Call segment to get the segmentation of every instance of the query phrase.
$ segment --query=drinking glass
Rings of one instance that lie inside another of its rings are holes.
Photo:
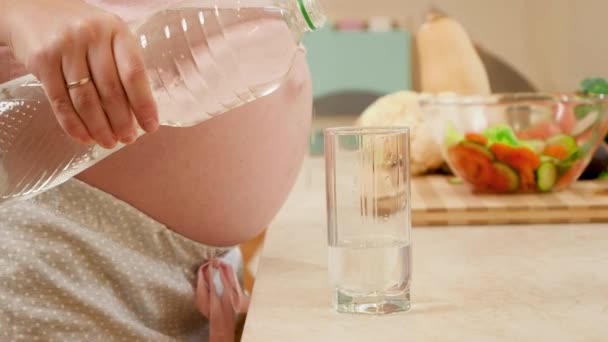
[[[329,257],[329,277],[333,292],[333,302],[337,312],[377,314],[405,311],[410,308],[411,247],[410,231],[411,225],[409,158],[409,129],[404,127],[340,127],[324,129]]]

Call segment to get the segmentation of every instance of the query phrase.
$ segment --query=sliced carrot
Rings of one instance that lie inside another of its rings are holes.
[[[543,152],[544,155],[550,156],[556,158],[560,160],[563,160],[567,158],[569,154],[567,150],[564,146],[556,144],[554,145],[550,145],[545,148]]]
[[[514,153],[507,158],[505,162],[518,170],[525,168],[528,168],[534,170],[540,166],[540,158],[535,154],[536,158],[532,158],[531,156],[523,154]]]
[[[499,161],[507,162],[506,161],[511,154],[512,152],[512,147],[508,145],[501,143],[495,143],[490,146],[491,153],[492,151]]]
[[[465,134],[465,139],[472,142],[480,144],[485,146],[488,142],[488,141],[487,137],[482,134],[474,132],[470,132]]]
[[[514,149],[514,154],[520,156],[526,160],[531,169],[535,169],[539,167],[541,162],[539,157],[537,153],[526,147],[518,147]]]
[[[494,154],[498,160],[506,163],[519,170],[520,168],[528,167],[532,169],[537,169],[540,165],[540,158],[535,152],[526,147],[512,147],[508,145],[500,143],[495,143],[490,146],[490,149]]]

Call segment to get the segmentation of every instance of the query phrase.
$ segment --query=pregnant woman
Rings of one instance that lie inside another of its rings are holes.
[[[233,247],[258,235],[278,212],[295,180],[306,151],[312,103],[311,85],[304,54],[300,53],[288,80],[274,93],[192,128],[158,127],[158,118],[135,38],[128,32],[128,23],[146,16],[168,2],[157,0],[55,0],[0,0],[0,84],[29,72],[40,79],[53,106],[55,117],[67,134],[84,143],[97,143],[108,148],[120,141],[129,145],[66,183],[36,197],[0,209],[0,341],[171,341],[194,340],[231,341],[234,337],[234,314],[248,305],[233,275],[240,265],[240,252]],[[135,140],[136,125],[151,133]]]

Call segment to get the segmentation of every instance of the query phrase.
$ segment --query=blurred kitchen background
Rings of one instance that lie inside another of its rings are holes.
[[[381,96],[404,90],[420,91],[420,74],[416,45],[416,34],[433,9],[455,20],[466,30],[484,67],[493,92],[517,92],[528,91],[573,92],[578,90],[582,80],[588,77],[608,77],[608,39],[605,35],[608,15],[608,0],[373,0],[322,0],[330,22],[320,31],[305,36],[304,43],[308,50],[308,58],[312,75],[315,100],[315,110],[310,142],[310,155],[321,156],[323,152],[322,129],[330,126],[351,125],[369,105]],[[263,235],[242,246],[247,264],[245,275],[246,288],[251,290],[257,265],[257,260],[263,240]],[[455,75],[446,75],[446,80]],[[471,70],[463,70],[462,75]]]
[[[608,42],[604,34],[608,9],[608,0],[433,0],[378,0],[372,1],[350,0],[325,0],[323,4],[331,22],[320,32],[306,36],[304,42],[309,50],[309,60],[313,77],[316,110],[314,124],[318,136],[320,128],[334,125],[349,124],[378,96],[401,90],[417,90],[416,32],[424,22],[431,7],[458,21],[465,29],[474,43],[485,66],[494,92],[539,90],[544,91],[575,91],[584,78],[592,76],[608,77]]]

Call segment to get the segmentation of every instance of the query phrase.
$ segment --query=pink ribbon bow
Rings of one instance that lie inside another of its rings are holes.
[[[209,321],[210,327],[210,331],[209,342],[233,342],[235,339],[235,317],[237,313],[246,313],[249,305],[249,297],[245,295],[239,284],[236,274],[230,265],[218,259],[211,259],[199,267],[197,274],[197,282],[195,292],[195,302],[198,309]],[[223,286],[222,294],[218,294],[213,279],[216,271],[219,271],[221,282]]]

